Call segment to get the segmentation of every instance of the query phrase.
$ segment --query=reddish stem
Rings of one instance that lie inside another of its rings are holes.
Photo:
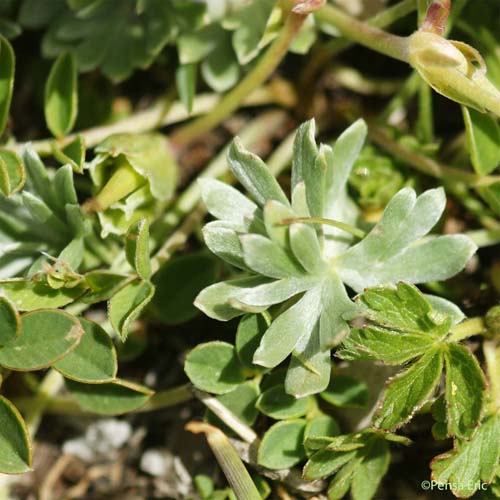
[[[451,7],[451,0],[434,0],[428,8],[425,19],[420,29],[423,31],[433,32],[439,35],[444,35],[446,26],[446,23],[450,13]]]

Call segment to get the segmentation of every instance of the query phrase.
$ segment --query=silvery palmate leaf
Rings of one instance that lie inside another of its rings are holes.
[[[276,304],[286,303],[286,310],[276,317],[266,332],[254,356],[254,362],[265,367],[275,367],[291,355],[285,384],[287,392],[299,397],[325,390],[330,378],[330,350],[349,333],[348,321],[357,316],[357,308],[348,295],[346,285],[357,293],[368,287],[394,284],[402,280],[413,284],[446,279],[462,270],[476,249],[474,243],[465,235],[426,236],[440,218],[445,206],[445,194],[442,188],[426,191],[418,197],[412,188],[403,188],[389,202],[379,222],[360,241],[356,227],[360,212],[347,193],[346,181],[366,138],[366,124],[359,119],[341,135],[333,146],[316,146],[314,122],[310,120],[298,129],[294,145],[291,203],[262,160],[244,149],[236,137],[228,153],[231,171],[248,193],[248,197],[229,185],[213,179],[200,180],[204,202],[210,212],[217,220],[204,226],[204,240],[213,253],[244,272],[241,277],[209,286],[198,295],[195,304],[210,317],[225,321],[248,312],[261,312]],[[336,226],[316,223],[319,218],[336,221]],[[339,228],[346,223],[351,232]]]

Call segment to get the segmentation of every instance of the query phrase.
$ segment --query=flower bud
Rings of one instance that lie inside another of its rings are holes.
[[[472,47],[462,42],[448,40],[434,33],[420,30],[411,35],[409,41],[409,62],[418,72],[423,79],[437,92],[459,103],[483,112],[489,111],[500,117],[500,91],[486,78],[486,65],[480,53]]]

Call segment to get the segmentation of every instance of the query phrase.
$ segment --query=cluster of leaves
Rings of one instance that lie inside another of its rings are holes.
[[[261,159],[243,149],[236,139],[227,154],[231,170],[249,193],[253,201],[233,188],[218,181],[206,179],[201,181],[203,198],[210,213],[219,219],[206,225],[204,229],[205,243],[215,254],[251,275],[214,285],[201,292],[196,301],[198,307],[214,319],[227,320],[247,312],[258,312],[302,294],[299,300],[287,303],[288,308],[276,317],[266,332],[254,356],[255,363],[272,369],[292,354],[286,381],[286,391],[297,398],[325,390],[330,378],[330,348],[341,341],[349,332],[348,321],[358,315],[358,309],[348,296],[344,284],[359,293],[366,287],[396,283],[401,280],[418,283],[449,278],[461,270],[475,251],[475,246],[468,237],[460,235],[432,237],[420,242],[438,221],[444,209],[445,199],[443,189],[430,190],[417,197],[412,188],[403,188],[391,199],[378,223],[357,244],[354,240],[364,233],[357,228],[359,210],[348,196],[346,186],[349,174],[365,140],[366,126],[359,120],[339,137],[333,148],[326,145],[317,146],[314,137],[314,122],[308,122],[297,131],[292,169],[292,200],[291,204]]]
[[[286,12],[273,0],[255,0],[251,2],[230,2],[215,0],[204,2],[177,0],[125,0],[118,3],[114,0],[54,0],[43,6],[36,0],[12,0],[4,5],[0,22],[0,33],[9,39],[18,36],[22,29],[44,29],[44,34],[41,49],[44,57],[54,58],[66,53],[72,54],[80,71],[86,72],[99,68],[103,74],[114,82],[125,81],[136,69],[147,68],[168,45],[177,45],[179,63],[176,72],[177,89],[189,110],[196,90],[198,66],[205,83],[217,92],[224,92],[236,84],[247,67],[251,67],[257,57],[279,34]],[[303,54],[309,50],[317,36],[314,20],[310,17],[289,49],[293,52]]]
[[[390,462],[389,443],[411,445],[409,438],[393,433],[414,416],[426,402],[433,399],[434,433],[437,439],[455,438],[455,447],[451,452],[437,456],[432,463],[432,480],[441,485],[452,484],[454,493],[461,497],[470,497],[484,484],[490,484],[495,477],[500,451],[498,435],[500,422],[496,408],[486,410],[485,378],[476,358],[453,336],[453,328],[465,318],[460,310],[434,298],[431,303],[416,287],[400,282],[396,288],[388,286],[368,289],[356,298],[367,326],[351,330],[338,352],[338,356],[353,363],[366,360],[377,360],[389,365],[402,365],[404,369],[389,380],[372,419],[372,427],[352,434],[341,434],[340,427],[331,414],[333,408],[366,407],[370,402],[369,391],[363,382],[342,374],[335,368],[328,388],[315,396],[295,398],[285,392],[285,369],[271,370],[263,368],[252,361],[269,324],[264,314],[244,315],[237,329],[235,346],[222,342],[211,342],[199,345],[187,356],[185,370],[190,379],[198,388],[218,395],[217,399],[243,423],[254,426],[258,418],[276,420],[263,435],[257,453],[258,464],[272,470],[291,468],[307,459],[303,474],[305,479],[314,480],[334,476],[328,489],[329,499],[342,499],[350,487],[352,497],[361,500],[373,498]],[[205,419],[231,433],[229,428],[209,412]],[[435,396],[444,370],[446,374],[443,395]]]

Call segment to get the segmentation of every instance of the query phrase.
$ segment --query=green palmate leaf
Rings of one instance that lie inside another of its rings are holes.
[[[184,368],[187,375],[193,384],[200,389],[217,394],[223,394],[232,391],[245,380],[245,375],[243,369],[237,357],[233,346],[224,342],[214,341],[199,345],[192,350],[188,355],[186,359]]]
[[[285,387],[281,385],[277,385],[264,391],[260,396],[257,402],[257,408],[266,415],[277,420],[297,418],[306,414],[312,403],[312,397],[306,397],[298,399],[285,392]]]
[[[498,465],[500,450],[499,444],[500,440],[500,417],[496,414],[486,418],[469,441],[455,441],[455,446],[453,450],[438,456],[434,458],[431,464],[432,474],[432,479],[439,484],[450,484],[454,494],[462,499],[472,497],[479,487],[481,482],[488,483],[492,481]]]
[[[82,408],[90,412],[105,415],[116,415],[126,413],[137,409],[144,405],[154,392],[143,386],[119,379],[107,383],[97,384],[92,384],[82,383],[72,380],[66,379],[65,383],[68,390]]]
[[[242,145],[240,140],[236,138],[231,145],[228,152],[228,159],[232,171],[238,180],[246,189],[259,205],[263,206],[269,200],[275,200],[289,206],[288,199],[284,193],[276,180],[262,160],[257,156],[245,150]]]
[[[449,324],[445,315],[440,315],[429,301],[416,287],[400,281],[395,288],[385,287],[379,287],[367,290],[359,297],[359,302],[363,307],[363,312],[370,320],[387,327],[410,333],[430,333],[424,338],[435,338],[434,332],[439,339],[443,334],[448,332]]]
[[[139,316],[144,308],[151,300],[154,294],[154,286],[149,282],[138,279],[129,283],[112,296],[109,302],[109,316],[111,324],[115,330],[119,333],[122,340],[126,340],[132,324]]]
[[[203,253],[195,253],[188,255],[182,256],[171,259],[156,273],[153,279],[156,291],[150,306],[154,313],[164,324],[178,324],[186,322],[195,317],[199,312],[193,305],[193,301],[201,290],[215,281],[218,267],[216,260],[210,255]]]
[[[12,340],[19,334],[21,325],[21,318],[11,301],[5,297],[0,296],[0,347]]]
[[[446,392],[448,433],[455,436],[465,438],[470,436],[479,422],[485,396],[486,381],[483,373],[475,357],[464,346],[456,344],[449,344],[445,354],[446,378]]]
[[[54,367],[66,377],[78,381],[86,383],[99,383],[110,382],[116,377],[117,369],[117,358],[115,349],[112,341],[108,334],[96,323],[83,319],[79,319],[84,331],[81,341],[76,348],[62,359],[54,364]]]
[[[217,399],[241,421],[250,426],[254,424],[258,415],[258,411],[256,407],[256,403],[260,393],[258,386],[255,382],[249,381],[239,385],[232,391],[218,396]],[[207,414],[207,421],[217,426],[227,433],[229,429],[219,418],[209,411]]]
[[[349,360],[364,359],[377,359],[389,364],[399,365],[416,358],[422,355],[432,347],[435,341],[431,338],[426,337],[420,334],[414,334],[391,330],[374,326],[358,330],[352,330],[350,335],[344,342],[342,349],[336,354],[343,359]]]
[[[13,370],[25,371],[42,369],[54,363],[68,354],[78,346],[83,334],[83,329],[78,319],[65,312],[56,310],[37,310],[23,315],[19,335],[13,338],[0,349],[0,365]]]
[[[469,238],[459,235],[438,237],[422,244],[408,247],[414,242],[426,234],[435,225],[444,209],[445,201],[444,190],[441,188],[427,191],[418,198],[412,188],[403,188],[391,201],[386,208],[380,221],[362,241],[347,251],[340,259],[339,272],[343,281],[359,292],[365,287],[403,280],[416,283],[437,279],[443,279],[444,275],[452,275],[462,268],[477,248]]]
[[[19,412],[12,403],[2,396],[0,396],[0,472],[6,474],[17,474],[27,472],[30,470],[32,462],[32,450],[28,430]]]
[[[14,82],[15,56],[12,47],[8,41],[2,36],[0,36],[0,134],[3,134],[9,114]]]
[[[55,145],[53,152],[55,158],[63,164],[69,163],[74,171],[81,174],[83,173],[83,166],[85,159],[85,152],[86,152],[84,140],[81,135],[76,135],[73,139],[62,147]]]
[[[400,373],[391,379],[384,394],[382,402],[375,419],[375,425],[386,430],[394,430],[408,421],[416,410],[420,408],[433,393],[441,376],[443,365],[443,354],[439,348],[432,348],[409,368]]]
[[[256,203],[229,187],[215,181],[207,181],[200,187],[209,211],[220,220],[207,224],[206,233],[209,248],[230,263],[252,274],[246,278],[212,285],[198,295],[195,305],[215,319],[227,320],[246,312],[256,313],[306,292],[304,296],[287,308],[283,308],[263,336],[254,356],[255,363],[272,368],[292,354],[285,390],[296,396],[320,392],[327,387],[330,374],[330,350],[349,334],[349,322],[359,314],[346,291],[345,284],[357,291],[376,285],[393,285],[402,280],[417,283],[448,278],[462,269],[476,248],[468,237],[460,235],[436,237],[421,241],[439,220],[445,205],[444,189],[430,190],[419,196],[410,188],[401,190],[388,204],[381,219],[367,236],[350,248],[356,228],[359,210],[348,197],[347,182],[350,171],[362,147],[366,134],[366,125],[359,120],[339,137],[333,148],[317,146],[314,139],[314,122],[309,122],[300,127],[296,134],[292,164],[292,206],[262,160],[243,149],[237,139],[231,146],[228,156],[230,169]],[[376,330],[371,331],[372,350],[377,351],[396,340],[397,347],[389,346],[388,362],[401,363],[424,354],[431,345],[444,337],[451,323],[463,318],[457,309],[438,299],[431,303],[415,291],[401,286],[389,301],[407,301],[394,315],[391,331],[383,332],[384,340],[377,348]],[[351,342],[358,357],[376,357],[374,353],[363,352]],[[340,224],[318,226],[318,219],[328,219]],[[317,219],[306,220],[313,214]]]
[[[265,331],[269,325],[263,315],[257,314],[244,315],[239,323],[236,334],[235,347],[238,358],[241,364],[248,370],[259,373],[265,370],[263,368],[253,363],[253,356],[259,345]]]
[[[369,399],[369,393],[366,384],[352,377],[344,375],[334,375],[330,381],[328,388],[320,393],[320,397],[332,405],[339,407],[357,407],[364,408],[368,405]]]
[[[125,251],[127,259],[129,263],[137,273],[139,277],[147,281],[151,275],[150,253],[149,246],[149,226],[146,219],[140,219],[140,220],[131,225],[125,237]]]
[[[275,424],[269,428],[263,437],[258,450],[258,464],[265,467],[273,470],[277,470],[292,467],[301,461],[305,458],[305,450],[303,444],[303,438],[306,424],[305,420],[299,419],[294,420],[286,420]]]
[[[183,64],[178,67],[176,71],[176,86],[181,100],[189,114],[192,111],[193,101],[196,90],[197,68],[197,64]]]
[[[351,486],[351,493],[353,500],[369,500],[374,498],[380,483],[387,471],[389,466],[390,458],[389,446],[386,440],[382,439],[374,439],[365,449],[363,455],[363,459],[353,474]]]
[[[75,122],[78,109],[77,94],[77,71],[75,59],[72,54],[66,53],[59,56],[52,66],[45,88],[45,117],[49,130],[58,138],[63,136],[71,130]]]
[[[468,148],[471,162],[477,174],[482,175],[487,175],[497,168],[500,163],[500,148],[497,147],[500,142],[500,127],[496,118],[469,108],[462,106],[462,110],[466,131]]]
[[[4,196],[9,196],[19,191],[24,187],[26,176],[24,166],[16,153],[4,149],[0,149],[0,191]]]

